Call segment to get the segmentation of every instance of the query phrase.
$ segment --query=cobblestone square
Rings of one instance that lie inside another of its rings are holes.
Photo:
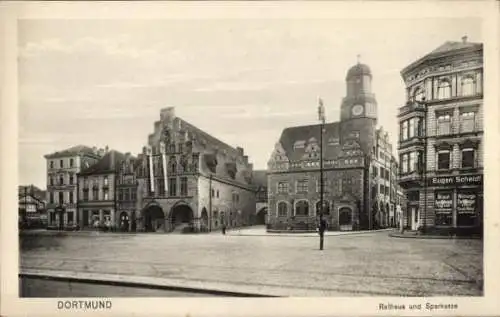
[[[201,285],[213,283],[225,283],[235,290],[247,286],[253,286],[265,293],[267,288],[285,289],[284,296],[481,296],[483,276],[482,240],[418,239],[390,238],[387,232],[332,236],[325,236],[325,251],[318,250],[319,238],[312,236],[271,236],[245,235],[243,230],[224,236],[219,233],[203,235],[172,235],[152,234],[124,235],[96,233],[60,237],[52,236],[31,236],[23,237],[19,271],[40,270],[47,272],[67,271],[101,274],[118,274],[125,277],[150,277],[197,283]]]

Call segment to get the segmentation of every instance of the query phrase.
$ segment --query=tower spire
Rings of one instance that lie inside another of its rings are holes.
[[[359,54],[357,54],[357,64],[360,64],[361,55]]]

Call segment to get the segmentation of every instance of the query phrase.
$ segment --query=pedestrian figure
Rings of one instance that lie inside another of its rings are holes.
[[[222,227],[222,234],[225,235],[226,233],[226,226],[223,222]]]
[[[324,233],[326,229],[327,225],[326,220],[324,220],[322,216],[320,216],[319,227],[320,243],[320,250],[323,250],[324,242]]]

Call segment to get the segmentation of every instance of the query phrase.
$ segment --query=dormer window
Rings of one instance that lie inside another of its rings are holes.
[[[296,141],[294,144],[294,149],[304,148],[305,146],[305,141]]]

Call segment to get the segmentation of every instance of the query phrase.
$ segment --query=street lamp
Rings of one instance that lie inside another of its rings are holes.
[[[323,137],[325,122],[325,111],[322,99],[318,97],[318,104],[319,102],[318,111],[318,115],[320,122],[320,198],[319,221],[320,246],[320,250],[323,250],[324,238],[324,232],[326,228],[326,224],[323,218],[323,214],[324,202],[323,200],[324,196],[324,192],[323,169]]]

